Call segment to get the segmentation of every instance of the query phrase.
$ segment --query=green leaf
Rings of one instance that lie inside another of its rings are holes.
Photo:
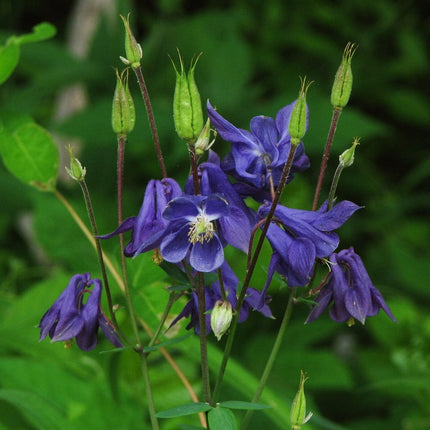
[[[162,411],[155,415],[159,418],[170,418],[182,416],[190,415],[211,410],[213,408],[206,403],[200,402],[195,402],[188,404],[182,405],[168,410]]]
[[[15,129],[12,134],[4,129],[0,132],[0,152],[3,158],[4,163],[11,173],[25,183],[33,186],[42,191],[53,191],[55,188],[58,170],[59,158],[57,147],[54,140],[50,134],[43,128],[34,123],[27,123]]]
[[[21,36],[14,36],[11,38],[14,43],[19,44],[32,43],[42,41],[53,37],[56,33],[56,27],[46,21],[35,26],[32,33],[25,34]]]
[[[17,64],[19,59],[20,52],[19,45],[12,43],[0,48],[0,84],[7,80],[10,75],[11,75]]]
[[[253,410],[259,410],[269,408],[272,406],[256,403],[247,402],[241,401],[237,401],[231,400],[233,401],[229,401],[221,402],[220,405],[221,406],[225,408],[232,409]]]
[[[230,409],[224,408],[222,406],[218,406],[210,411],[208,415],[208,419],[211,430],[236,430],[237,427],[234,415]]]
[[[1,399],[17,407],[26,418],[36,429],[45,430],[55,430],[59,428],[66,430],[72,430],[73,428],[65,418],[65,411],[60,409],[46,399],[34,393],[21,390],[1,389],[0,392],[0,399]]]

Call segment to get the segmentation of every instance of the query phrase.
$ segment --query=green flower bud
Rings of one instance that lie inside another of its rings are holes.
[[[130,28],[129,21],[130,14],[128,14],[127,19],[121,15],[120,16],[124,24],[125,30],[125,44],[126,58],[120,56],[121,61],[125,64],[130,66],[134,69],[140,66],[140,61],[143,55],[141,46],[136,40]]]
[[[172,59],[172,63],[176,74],[176,81],[173,105],[174,120],[176,131],[179,137],[185,140],[189,143],[194,143],[198,137],[203,128],[203,113],[200,95],[194,77],[194,71],[201,54],[192,62],[188,74],[185,71],[181,55],[178,50],[180,65],[180,72],[176,67]]]
[[[351,66],[351,60],[358,46],[354,43],[348,42],[345,48],[340,65],[335,76],[331,94],[331,103],[335,109],[343,109],[347,105],[352,90],[353,78]]]
[[[305,375],[302,370],[301,372],[300,381],[298,390],[292,404],[290,414],[290,419],[292,430],[301,430],[302,425],[309,421],[312,416],[311,412],[306,415],[306,401],[304,391],[304,384],[308,378]]]
[[[360,138],[354,138],[354,140],[351,147],[343,152],[339,157],[339,163],[343,168],[346,167],[350,167],[353,163],[354,162],[355,150],[356,146],[360,144],[359,139]]]
[[[288,130],[291,137],[291,144],[297,146],[301,141],[306,132],[307,118],[306,95],[309,88],[312,82],[308,83],[306,81],[306,76],[304,79],[300,78],[301,82],[301,87],[299,92],[299,96],[292,110],[289,123]]]
[[[69,149],[70,159],[70,169],[66,167],[65,168],[70,177],[74,180],[81,182],[85,179],[86,172],[86,168],[82,166],[78,159],[74,157],[72,147],[69,146],[68,151]]]
[[[221,338],[229,328],[232,320],[233,313],[231,303],[226,300],[224,301],[218,300],[212,310],[211,315],[211,328],[217,339],[219,341]]]
[[[116,72],[117,80],[113,98],[112,111],[112,125],[113,131],[117,134],[129,134],[134,129],[135,121],[135,110],[133,101],[128,86],[128,69],[125,69],[120,76],[117,69]]]
[[[202,155],[211,148],[213,144],[215,141],[215,135],[211,142],[210,139],[210,135],[211,131],[210,126],[210,119],[208,118],[194,146],[195,146],[195,151],[198,156]],[[216,131],[215,134],[216,136]]]

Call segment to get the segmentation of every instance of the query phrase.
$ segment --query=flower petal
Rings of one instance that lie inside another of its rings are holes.
[[[163,258],[167,261],[173,263],[178,263],[185,258],[189,248],[191,244],[189,241],[188,233],[190,227],[188,223],[178,230],[171,233],[164,237],[160,245],[160,250]]]
[[[207,241],[203,243],[198,242],[193,245],[191,250],[190,257],[190,263],[192,267],[196,270],[200,272],[210,272],[220,267],[224,261],[224,250],[218,237],[215,233],[211,240]]]

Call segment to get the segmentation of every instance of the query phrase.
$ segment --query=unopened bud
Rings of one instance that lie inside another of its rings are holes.
[[[299,92],[299,96],[295,103],[291,113],[288,129],[288,131],[291,137],[291,144],[296,146],[300,143],[302,139],[305,134],[307,126],[307,116],[306,95],[310,85],[313,83],[311,82],[306,82],[306,76],[304,79],[300,78],[301,82],[301,87]]]
[[[208,118],[194,146],[195,146],[195,151],[197,155],[202,155],[211,148],[213,144],[215,141],[215,136],[211,141],[210,138],[211,131],[210,126],[210,119]]]
[[[219,341],[229,328],[231,323],[233,314],[232,307],[230,302],[226,300],[224,301],[218,300],[212,310],[211,315],[211,328],[217,339]]]
[[[135,121],[135,109],[133,100],[128,87],[128,69],[125,69],[120,76],[117,69],[116,71],[117,81],[113,99],[112,110],[112,125],[113,131],[117,134],[129,134],[134,129]]]
[[[360,144],[359,139],[360,138],[354,138],[354,140],[351,147],[343,152],[339,157],[339,164],[343,167],[350,167],[353,163],[354,162],[355,150],[356,146]]]
[[[66,167],[65,168],[70,177],[75,180],[79,182],[82,182],[85,178],[86,172],[86,168],[82,166],[78,159],[73,155],[73,151],[72,147],[69,147],[70,161],[70,169]]]
[[[306,401],[304,391],[304,384],[308,378],[305,375],[303,371],[301,371],[300,381],[298,390],[292,404],[290,414],[290,419],[292,430],[300,430],[302,427],[302,425],[309,421],[313,414],[310,411],[306,416]]]
[[[127,19],[121,15],[120,16],[124,24],[125,30],[125,46],[126,56],[125,58],[120,56],[121,61],[125,64],[130,66],[134,69],[140,66],[140,61],[143,55],[141,46],[136,40],[130,28],[129,22],[129,18],[130,14],[128,14]]]
[[[172,60],[172,62],[176,75],[176,81],[173,105],[174,120],[176,131],[179,137],[185,140],[189,143],[194,143],[203,129],[203,114],[201,100],[194,76],[194,71],[200,55],[196,59],[192,61],[188,74],[185,72],[182,58],[178,50],[180,65],[180,69],[178,70]]]
[[[335,76],[331,94],[331,103],[335,109],[343,109],[347,104],[351,95],[353,80],[351,65],[351,60],[358,46],[354,43],[348,42],[345,48],[340,65]]]

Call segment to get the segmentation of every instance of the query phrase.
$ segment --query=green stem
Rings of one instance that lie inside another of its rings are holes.
[[[274,364],[277,356],[285,334],[286,330],[290,320],[294,303],[296,291],[296,288],[292,288],[289,299],[281,324],[270,354],[263,372],[256,392],[252,400],[252,403],[256,403],[258,402],[263,391]],[[241,430],[245,430],[247,427],[252,417],[254,411],[248,410],[245,416],[241,426]]]
[[[200,342],[201,368],[203,388],[204,393],[205,401],[210,404],[211,403],[210,382],[208,359],[207,346],[207,339],[206,314],[205,291],[203,274],[199,272],[198,277],[197,293],[198,301],[199,316],[200,336],[199,335]]]
[[[113,303],[109,286],[106,269],[104,261],[103,254],[100,242],[98,238],[98,230],[91,200],[89,191],[87,186],[85,180],[79,181],[79,182],[84,198],[95,242],[98,259],[101,270],[102,276],[108,304],[109,312],[110,317],[116,329],[119,333],[119,328],[113,308]]]
[[[161,318],[158,326],[148,345],[148,347],[152,347],[155,343],[156,342],[161,331],[167,318],[171,308],[176,299],[176,293],[172,292],[171,292],[169,296],[168,302]]]
[[[328,201],[328,206],[327,211],[331,209],[332,208],[338,183],[342,172],[344,167],[340,164],[338,164],[338,165],[335,172],[330,189]]]
[[[314,197],[313,205],[312,206],[312,210],[316,210],[318,203],[323,181],[329,157],[330,151],[337,125],[342,109],[340,108],[334,108],[330,127],[326,143],[325,149],[321,163],[319,175]]]
[[[163,178],[167,178],[167,173],[162,152],[160,142],[150,99],[140,64],[137,68],[133,69],[136,75],[137,79],[145,105],[149,122],[158,160],[162,174]]]
[[[135,338],[135,349],[140,358],[145,389],[148,404],[148,408],[153,430],[158,430],[159,427],[155,409],[153,395],[150,380],[146,353],[144,353],[137,322],[136,314],[131,296],[130,287],[128,281],[127,267],[126,258],[124,252],[124,237],[122,233],[119,236],[120,245],[121,263],[122,275],[124,286],[124,291],[126,299],[132,327]],[[118,224],[120,225],[123,220],[123,182],[124,160],[124,150],[127,139],[125,135],[118,135],[117,139],[118,143],[117,170],[117,194],[118,216]]]
[[[227,339],[223,357],[218,374],[212,398],[215,403],[217,401],[222,382],[231,351],[236,331],[241,307],[246,296],[247,287],[248,288],[260,254],[267,231],[274,215],[276,207],[280,200],[282,192],[284,188],[293,163],[295,152],[298,146],[292,145],[286,162],[284,166],[282,174],[268,214],[264,224],[251,261],[248,267],[247,267],[245,279],[240,292],[235,310],[235,314],[230,327],[230,332]],[[251,248],[248,253],[252,252]]]
[[[149,371],[147,359],[147,354],[145,354],[141,351],[139,354],[140,356],[142,372],[146,394],[148,402],[148,408],[152,426],[152,430],[159,430],[159,426],[158,421],[156,417],[156,412],[152,393],[151,382],[149,376]]]

